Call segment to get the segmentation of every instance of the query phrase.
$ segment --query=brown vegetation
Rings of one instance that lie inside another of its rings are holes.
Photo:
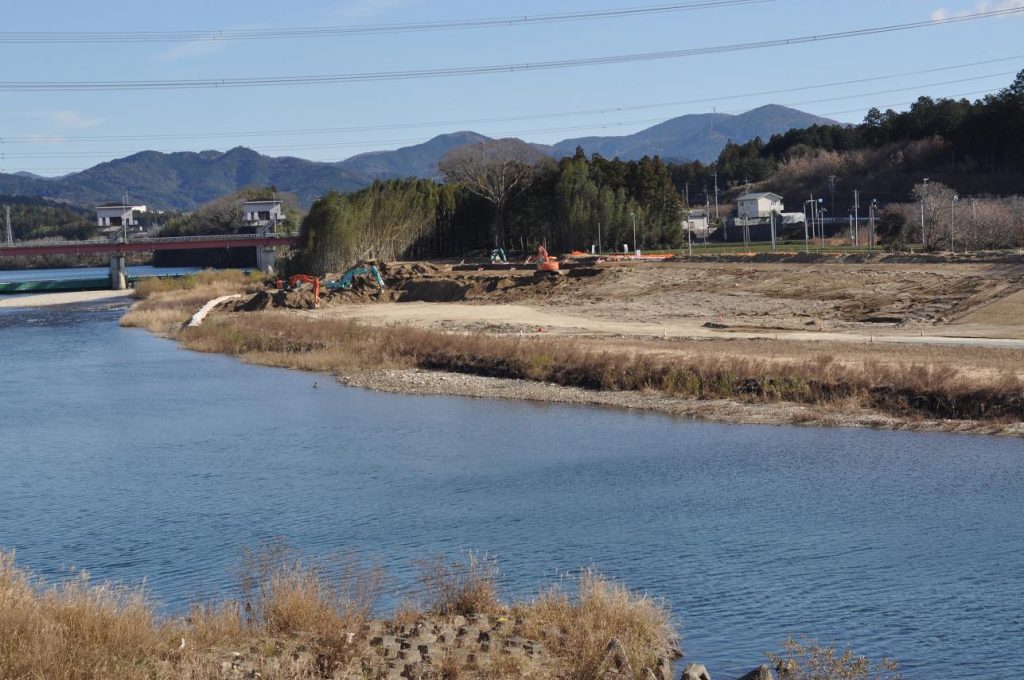
[[[85,575],[48,587],[14,564],[13,554],[0,553],[0,678],[64,678],[69,680],[257,677],[268,678],[376,678],[396,667],[414,677],[477,678],[596,678],[607,665],[609,643],[616,639],[636,670],[616,677],[640,679],[653,669],[666,668],[678,638],[666,609],[659,603],[588,572],[579,579],[572,597],[555,588],[535,601],[501,606],[495,600],[485,602],[493,617],[465,609],[465,576],[494,594],[493,571],[481,571],[480,563],[448,563],[443,570],[428,573],[434,596],[441,594],[455,599],[433,601],[434,612],[404,610],[409,622],[370,619],[384,579],[380,568],[360,566],[351,560],[308,560],[282,545],[273,544],[244,556],[242,570],[242,600],[195,606],[187,617],[160,618],[145,590],[89,582]],[[445,653],[434,659],[429,654],[391,655],[408,638]],[[507,642],[498,645],[490,652],[491,634]],[[419,636],[427,628],[440,632],[440,636]]]
[[[225,295],[244,292],[255,292],[261,288],[259,274],[248,274],[230,270],[202,272],[193,275],[176,278],[146,279],[139,281],[134,290],[134,297],[139,300],[120,321],[121,326],[143,328],[160,335],[174,335],[184,323],[209,300]]]
[[[839,653],[834,646],[822,644],[814,640],[798,640],[791,638],[783,642],[783,650],[780,654],[768,653],[768,657],[779,673],[780,680],[899,680],[898,665],[895,661],[886,658],[874,663],[866,657],[856,655],[849,647]]]
[[[1024,382],[1009,372],[992,378],[969,377],[950,367],[898,366],[873,361],[854,367],[835,362],[830,355],[817,355],[809,359],[779,362],[764,358],[725,356],[662,357],[646,354],[589,349],[571,340],[501,337],[479,334],[457,335],[407,328],[368,327],[337,320],[299,320],[286,314],[216,316],[201,327],[181,333],[179,338],[189,349],[230,354],[254,362],[299,369],[332,372],[370,368],[413,367],[504,378],[525,379],[596,390],[652,390],[675,396],[767,403],[783,401],[810,404],[851,403],[901,416],[953,419],[994,420],[1024,418]]]

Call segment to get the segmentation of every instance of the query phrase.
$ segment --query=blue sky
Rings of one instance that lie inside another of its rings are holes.
[[[1006,85],[1024,65],[1024,15],[816,43],[686,58],[562,69],[398,81],[218,89],[57,92],[0,92],[0,172],[26,170],[47,175],[63,174],[146,149],[165,151],[225,150],[240,144],[274,156],[290,155],[331,162],[365,151],[403,147],[458,128],[543,143],[592,134],[627,134],[674,116],[713,111],[737,113],[768,103],[784,104],[843,121],[857,122],[871,106],[902,108],[919,95],[977,97]],[[812,35],[910,22],[986,9],[1024,7],[1024,0],[771,0],[739,6],[541,25],[297,39],[100,44],[0,44],[0,81],[125,81],[321,75],[524,63],[674,50]],[[0,32],[117,32],[281,28],[403,23],[537,15],[668,4],[668,0],[524,0],[506,3],[428,0],[251,0],[245,3],[189,0],[161,4],[122,0],[91,2],[43,0],[5,4]],[[775,94],[753,94],[997,60],[1005,61],[862,83]],[[529,116],[535,118],[486,122],[471,121]]]

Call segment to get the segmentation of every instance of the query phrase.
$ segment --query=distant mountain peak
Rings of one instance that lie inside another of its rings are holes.
[[[206,202],[253,185],[276,185],[280,191],[293,193],[306,205],[329,191],[352,191],[368,185],[376,179],[415,177],[439,179],[438,163],[451,149],[492,139],[469,129],[436,135],[425,142],[389,151],[371,151],[334,163],[315,162],[293,157],[269,157],[241,145],[223,152],[215,150],[166,153],[149,150],[99,164],[83,171],[58,178],[41,178],[31,173],[0,174],[0,193],[51,198],[90,206],[129,191],[132,199],[160,209],[192,209]],[[631,135],[569,139],[550,146],[534,144],[536,148],[555,157],[572,156],[579,145],[587,153],[630,160],[657,155],[666,161],[715,160],[729,139],[740,144],[759,136],[767,141],[774,133],[835,122],[780,105],[769,104],[738,115],[718,113],[679,116]]]

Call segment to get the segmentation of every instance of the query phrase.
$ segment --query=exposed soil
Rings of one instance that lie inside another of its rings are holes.
[[[261,293],[238,306],[239,310],[286,306],[311,319],[326,318],[386,325],[403,325],[455,333],[481,333],[499,336],[544,334],[574,338],[583,348],[662,357],[729,356],[790,363],[820,356],[846,366],[880,365],[952,372],[966,380],[998,384],[1024,376],[1024,263],[1019,257],[976,257],[952,262],[934,257],[840,258],[803,254],[793,256],[658,262],[566,262],[558,274],[540,274],[528,265],[436,265],[424,263],[378,263],[386,284],[384,291],[368,277],[357,281],[352,290],[327,293],[315,309],[308,291]],[[647,394],[619,394],[540,387],[491,388],[479,383],[458,391],[438,373],[378,373],[347,377],[349,383],[383,390],[455,393],[477,396],[503,392],[502,396],[654,409],[689,416],[747,422],[802,422],[896,427],[896,419],[868,412],[828,414],[783,404],[751,407],[657,397]],[[908,427],[935,429],[987,429],[961,420],[961,424],[903,423]],[[1003,423],[995,428],[1017,433],[1012,423]],[[527,389],[545,392],[517,397]]]

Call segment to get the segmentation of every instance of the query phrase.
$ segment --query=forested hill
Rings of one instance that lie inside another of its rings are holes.
[[[757,138],[767,139],[773,135],[793,129],[801,129],[816,125],[838,125],[835,121],[778,105],[768,105],[737,115],[719,113],[681,116],[630,135],[618,137],[589,137],[565,140],[553,146],[556,157],[571,156],[577,147],[581,147],[589,154],[596,153],[606,158],[619,158],[623,160],[638,160],[645,156],[659,156],[664,160],[714,162],[728,142],[744,143]]]
[[[272,186],[296,196],[300,203],[307,206],[329,191],[350,192],[370,185],[374,180],[411,177],[438,179],[438,162],[453,148],[489,139],[477,133],[466,131],[438,136],[424,143],[390,151],[364,153],[337,163],[316,162],[292,157],[269,158],[243,146],[224,152],[214,151],[165,153],[147,151],[104,163],[60,178],[44,179],[26,173],[0,174],[0,193],[38,196],[88,206],[120,198],[127,189],[133,202],[146,204],[155,209],[191,210],[212,200],[251,186]],[[572,156],[577,146],[609,158],[638,159],[644,155],[675,159],[714,159],[729,140],[742,143],[758,135],[765,137],[791,128],[832,122],[781,106],[766,106],[738,116],[722,114],[680,117],[627,137],[598,137],[564,141],[552,147],[535,145],[540,150],[555,157]]]
[[[919,98],[906,112],[870,110],[860,125],[819,125],[790,130],[767,139],[726,146],[715,165],[720,180],[736,187],[749,180],[776,193],[823,196],[830,190],[829,178],[836,178],[841,196],[852,198],[853,189],[859,189],[863,195],[876,195],[882,203],[908,199],[911,188],[925,177],[971,195],[997,195],[1020,194],[1024,185],[1024,70],[1009,86],[980,100]],[[677,179],[703,174],[705,167],[675,167]],[[846,215],[846,200],[836,205],[836,214]]]
[[[77,207],[34,197],[0,195],[0,206],[9,206],[13,236],[17,241],[50,238],[84,239],[95,235],[96,229],[92,211]],[[0,211],[0,221],[5,216]],[[3,227],[0,223],[0,234]]]

